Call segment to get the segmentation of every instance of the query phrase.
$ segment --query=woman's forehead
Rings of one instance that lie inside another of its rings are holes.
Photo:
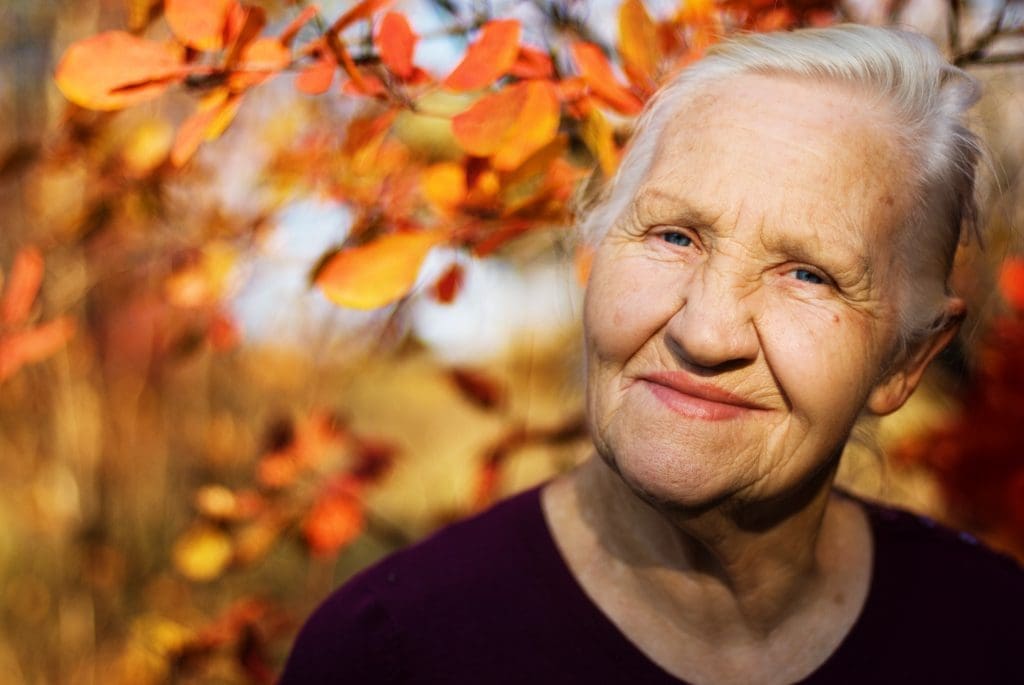
[[[848,235],[852,238],[884,228],[890,231],[901,222],[905,208],[898,185],[907,181],[906,164],[891,124],[852,89],[818,87],[811,83],[763,76],[737,77],[707,89],[691,103],[683,103],[662,135],[651,168],[641,183],[634,201],[646,211],[673,214],[707,226],[745,222],[759,224],[768,235],[774,227],[819,226],[827,235]]]

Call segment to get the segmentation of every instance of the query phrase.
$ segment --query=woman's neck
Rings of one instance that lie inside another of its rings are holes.
[[[870,556],[870,533],[858,505],[831,496],[831,473],[817,492],[802,496],[800,506],[774,504],[781,515],[738,509],[727,504],[694,514],[667,512],[642,500],[602,461],[595,457],[568,476],[551,484],[545,492],[545,514],[570,567],[598,605],[630,636],[629,626],[690,636],[720,646],[729,644],[755,646],[787,639],[783,626],[812,625],[826,595],[833,598],[829,603],[850,602],[850,626],[866,595]]]

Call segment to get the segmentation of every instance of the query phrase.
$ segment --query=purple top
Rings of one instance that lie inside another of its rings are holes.
[[[563,561],[546,524],[537,487],[503,502],[483,514],[451,526],[365,570],[331,595],[308,620],[294,646],[279,685],[331,683],[559,684],[580,683],[680,684],[632,644],[586,595]],[[802,683],[815,685],[841,683],[958,683],[1024,683],[1024,571],[1016,563],[977,544],[975,540],[909,513],[866,503],[874,537],[875,549],[871,586],[863,611],[839,648]]]

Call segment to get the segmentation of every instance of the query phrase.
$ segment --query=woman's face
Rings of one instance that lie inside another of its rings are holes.
[[[597,449],[634,488],[657,500],[695,508],[728,499],[753,500],[779,495],[812,478],[837,453],[863,407],[880,413],[894,410],[906,398],[882,377],[896,344],[899,288],[894,262],[895,235],[905,211],[903,187],[910,175],[884,114],[870,109],[852,90],[766,76],[740,76],[701,90],[672,120],[662,138],[653,165],[628,209],[609,230],[595,256],[585,304],[589,420]]]

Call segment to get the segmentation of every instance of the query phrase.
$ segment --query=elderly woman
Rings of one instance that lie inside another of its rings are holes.
[[[977,139],[961,123],[978,90],[972,78],[945,63],[927,39],[895,30],[851,27],[751,36],[721,44],[671,82],[648,106],[614,183],[583,229],[597,247],[584,307],[588,417],[596,455],[576,470],[385,560],[338,590],[309,620],[293,650],[282,683],[1024,683],[1024,573],[1013,563],[923,519],[859,500],[832,488],[841,452],[859,417],[889,414],[905,403],[931,360],[954,337],[965,310],[946,285],[961,232],[973,224]]]

